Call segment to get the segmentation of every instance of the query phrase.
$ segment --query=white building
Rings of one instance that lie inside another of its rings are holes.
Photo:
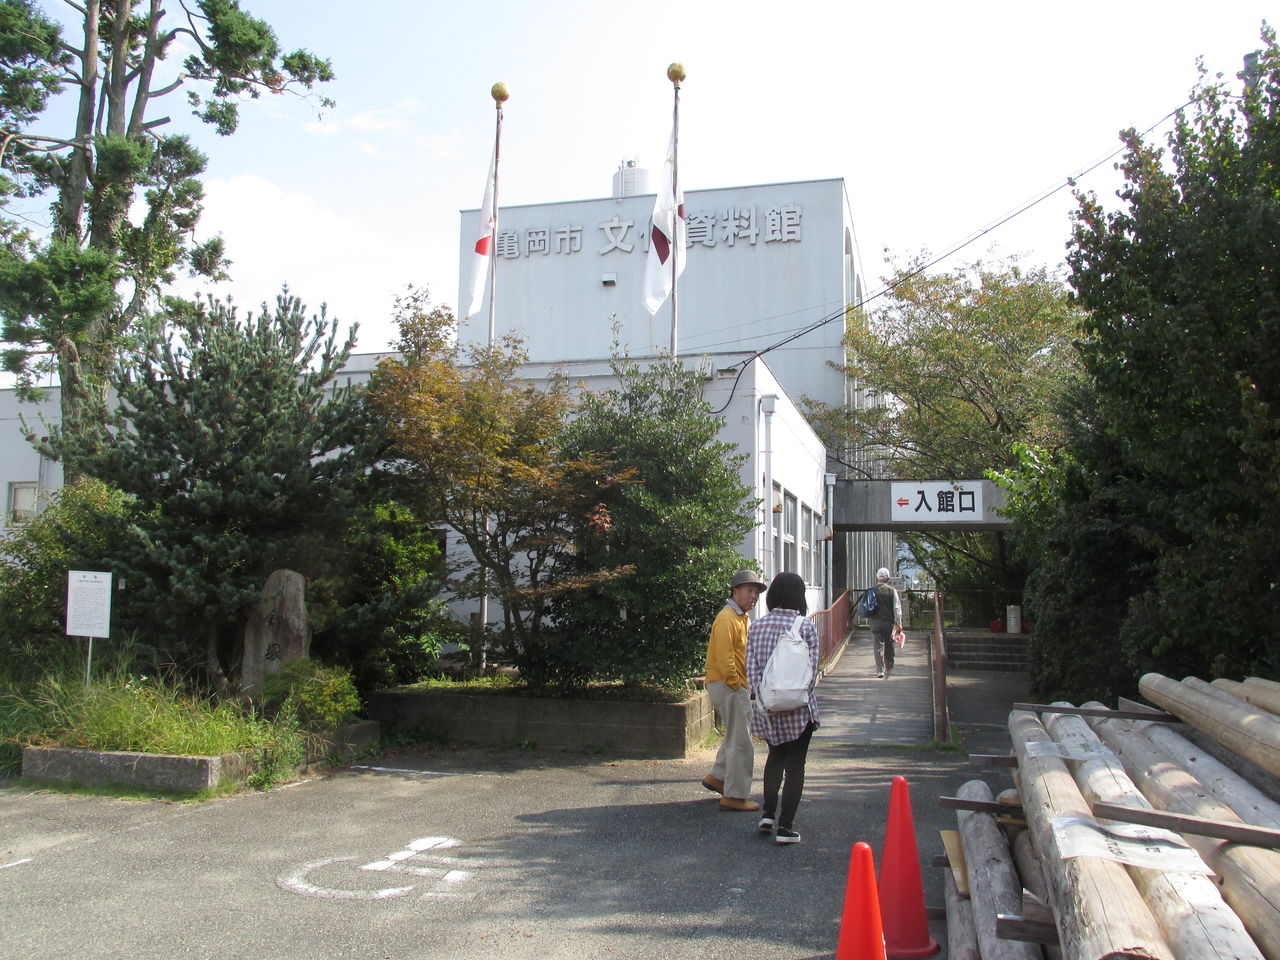
[[[847,305],[862,298],[863,283],[844,181],[823,180],[686,192],[689,239],[687,266],[679,281],[678,354],[707,377],[705,396],[727,421],[722,436],[746,455],[741,480],[760,500],[757,528],[741,545],[742,555],[757,562],[768,578],[782,569],[800,573],[808,584],[810,610],[822,608],[847,588],[869,585],[878,566],[893,566],[894,538],[886,533],[828,535],[832,474],[827,452],[797,407],[806,396],[833,405],[865,403],[834,366],[843,363]],[[602,199],[500,208],[496,252],[498,301],[496,334],[518,333],[530,355],[527,376],[536,383],[558,371],[591,390],[610,385],[609,363],[615,333],[634,359],[668,353],[671,337],[670,301],[655,317],[646,312],[641,294],[654,196],[635,194],[646,187],[644,171],[625,164],[615,177],[615,196]],[[39,434],[59,417],[56,386],[40,405],[19,404],[13,390],[0,390],[0,465],[6,497],[5,529],[28,518],[62,481],[61,465],[40,457],[25,438],[22,420]],[[460,233],[460,292],[470,288],[477,211],[463,211]],[[488,336],[488,293],[482,308],[459,328],[463,342],[484,342]],[[341,379],[362,382],[384,354],[354,355]]]
[[[845,307],[861,298],[863,284],[844,181],[837,179],[686,192],[685,199],[689,243],[686,268],[678,282],[677,354],[686,358],[723,352],[762,351],[821,320],[831,321],[766,355],[771,370],[796,403],[806,396],[837,406],[847,402],[844,377],[831,364],[844,362]],[[614,323],[620,325],[622,342],[636,355],[669,353],[671,330],[670,301],[653,317],[642,304],[642,288],[654,195],[629,195],[626,190],[644,185],[643,172],[626,166],[615,177],[615,195],[609,198],[500,208],[496,242],[497,290],[495,334],[518,333],[535,363],[609,357]],[[459,291],[469,291],[478,211],[462,212]],[[459,331],[465,341],[484,342],[488,335],[488,287],[483,306]]]
[[[784,399],[773,419],[775,439],[784,435],[808,452],[817,440],[798,409],[806,398],[837,406],[866,404],[869,398],[850,388],[842,371],[848,307],[863,299],[864,283],[845,181],[831,179],[684,192],[688,239],[686,268],[678,281],[677,354],[688,363],[721,372],[747,356],[729,360],[726,354],[761,354]],[[672,336],[670,300],[652,317],[643,304],[642,291],[654,199],[647,171],[625,162],[614,175],[612,197],[500,208],[495,243],[497,301],[494,335],[518,334],[534,364],[587,363],[609,357],[615,335],[633,356],[669,353]],[[839,534],[831,563],[837,597],[844,588],[870,585],[879,566],[894,567],[895,543],[890,533]],[[770,481],[758,472],[745,480],[765,501],[782,505],[771,517],[782,525],[780,544],[794,542],[787,530],[803,528],[806,516],[826,516],[824,486],[783,486],[766,498]],[[461,212],[459,304],[469,301],[479,210]],[[770,553],[762,515],[760,541],[747,555],[760,561],[768,577],[782,568],[800,572],[801,557],[782,547]],[[489,335],[489,285],[479,311],[459,324],[463,342],[484,343]],[[734,433],[740,425],[730,422],[725,433],[748,453],[762,451]],[[841,451],[840,460],[875,469],[859,451]],[[779,471],[793,451],[774,448],[773,467]],[[759,433],[765,421],[761,408],[750,414]],[[824,463],[822,472],[841,473]]]

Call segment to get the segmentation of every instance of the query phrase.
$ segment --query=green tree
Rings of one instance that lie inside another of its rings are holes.
[[[48,196],[53,217],[49,236],[37,239],[8,219],[0,230],[0,338],[12,345],[3,361],[27,388],[42,369],[55,369],[61,385],[62,425],[67,432],[80,432],[105,416],[108,377],[121,339],[153,306],[156,293],[181,268],[196,276],[221,277],[226,266],[221,237],[197,244],[191,238],[201,212],[204,157],[184,135],[156,133],[170,118],[157,115],[168,95],[185,89],[195,115],[225,136],[236,130],[239,99],[312,87],[333,77],[329,63],[303,50],[285,54],[270,26],[241,10],[237,0],[137,0],[71,5],[82,15],[78,38],[69,38],[29,0],[0,0],[0,133],[5,174],[0,180],[0,198]],[[48,98],[64,90],[77,98],[78,108],[68,130],[44,128]],[[176,73],[167,60],[181,46],[194,49]],[[75,478],[82,466],[73,460],[63,464],[68,477]],[[136,223],[129,213],[140,193],[143,209]]]
[[[327,570],[355,504],[355,491],[378,456],[383,437],[356,391],[334,385],[354,340],[354,327],[344,345],[336,344],[336,325],[321,315],[308,320],[302,303],[284,293],[274,307],[240,321],[232,307],[216,301],[172,314],[173,328],[163,340],[137,347],[117,364],[113,381],[120,403],[108,426],[91,433],[55,432],[52,445],[133,498],[134,510],[110,566],[127,584],[125,615],[176,645],[175,655],[200,649],[214,679],[225,680],[238,662],[244,620],[269,573],[284,566],[312,576]]]
[[[390,458],[402,478],[401,495],[417,515],[447,524],[465,540],[470,556],[450,559],[451,589],[460,598],[476,599],[490,592],[502,605],[504,642],[511,653],[535,643],[544,623],[547,601],[558,591],[582,585],[560,577],[580,519],[589,515],[613,480],[607,462],[562,457],[557,438],[568,406],[567,384],[555,378],[545,388],[520,377],[525,354],[518,341],[508,338],[495,345],[464,348],[454,338],[454,319],[448,308],[431,308],[426,290],[411,290],[397,305],[401,356],[380,362],[369,387],[372,403],[389,424]]]
[[[600,392],[584,394],[565,432],[563,455],[569,459],[605,458],[628,478],[602,493],[600,508],[581,527],[573,569],[581,577],[622,570],[625,574],[603,578],[596,586],[560,596],[553,607],[559,629],[539,653],[546,679],[567,682],[609,678],[629,682],[681,682],[701,671],[710,621],[734,571],[745,565],[739,549],[754,525],[757,503],[738,473],[745,458],[717,436],[723,425],[703,396],[704,377],[677,360],[659,359],[645,365],[615,351],[611,366],[618,385]]]
[[[1008,490],[1005,513],[1013,518],[1011,541],[1029,571],[1024,598],[1024,614],[1034,625],[1029,646],[1031,684],[1036,697],[1044,703],[1056,700],[1113,702],[1115,697],[1135,695],[1139,676],[1158,667],[1149,650],[1119,638],[1119,626],[1126,615],[1135,585],[1150,582],[1155,555],[1142,536],[1142,482],[1126,459],[1124,440],[1107,432],[1092,385],[1082,380],[1064,395],[1061,413],[1065,433],[1063,446],[1055,451],[1018,445],[1019,464],[997,477]]]
[[[1055,403],[1079,372],[1072,341],[1080,331],[1081,311],[1070,303],[1067,289],[1046,268],[1023,268],[1013,259],[992,264],[976,262],[945,273],[922,273],[923,257],[898,267],[887,281],[891,291],[884,306],[868,317],[852,317],[846,341],[850,358],[846,372],[855,395],[873,400],[846,408],[809,408],[811,419],[831,450],[861,449],[864,459],[844,464],[855,474],[911,479],[971,479],[1015,465],[1017,442],[1054,450],[1062,441]],[[988,614],[1015,600],[1025,575],[1002,534],[966,533],[901,533],[916,563],[950,590],[980,590]]]
[[[344,537],[337,567],[309,587],[309,597],[319,609],[312,646],[313,655],[351,669],[361,693],[420,679],[436,664],[447,614],[437,597],[444,583],[442,532],[420,521],[406,505],[385,498],[390,494],[365,489],[359,498],[362,505],[353,516]]]
[[[1122,209],[1108,212],[1092,194],[1079,194],[1068,264],[1080,302],[1090,311],[1082,353],[1108,434],[1122,444],[1126,470],[1141,481],[1131,530],[1156,556],[1154,576],[1129,582],[1130,605],[1118,631],[1125,647],[1145,650],[1172,671],[1209,676],[1216,666],[1234,672],[1280,670],[1280,548],[1280,417],[1280,265],[1275,251],[1280,228],[1280,57],[1273,29],[1263,26],[1263,49],[1240,97],[1203,70],[1190,106],[1180,113],[1165,150],[1146,142],[1133,130],[1124,131]]]
[[[16,645],[28,642],[47,643],[63,635],[66,604],[67,572],[71,569],[102,569],[103,558],[111,554],[115,546],[111,534],[114,525],[103,520],[124,515],[129,507],[127,496],[100,481],[84,478],[54,493],[47,507],[0,541],[0,623],[5,624],[0,636],[0,657],[16,657]]]

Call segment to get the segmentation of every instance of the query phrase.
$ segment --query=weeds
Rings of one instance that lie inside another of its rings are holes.
[[[238,702],[201,696],[191,691],[173,672],[134,673],[125,650],[86,686],[80,673],[65,664],[48,672],[26,690],[13,685],[0,689],[0,772],[16,773],[20,767],[22,746],[56,746],[93,750],[205,756],[247,752],[255,761],[256,772],[250,778],[251,785],[263,789],[291,774],[294,766],[304,759],[305,750],[296,715],[288,709],[270,720],[246,710]]]

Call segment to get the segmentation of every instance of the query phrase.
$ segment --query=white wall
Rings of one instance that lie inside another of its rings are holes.
[[[857,249],[843,179],[687,191],[684,202],[691,233],[686,268],[678,283],[678,352],[683,356],[762,349],[818,319],[838,318],[788,346],[768,354],[769,365],[792,398],[808,395],[835,405],[844,403],[844,379],[826,363],[843,360],[844,308],[860,285]],[[638,356],[670,350],[670,300],[653,317],[646,311],[641,294],[654,196],[633,196],[499,208],[496,334],[518,333],[536,362],[608,358],[615,322],[621,325],[621,339]],[[478,211],[463,211],[460,235],[459,312],[468,308]],[[480,312],[459,327],[463,341],[484,342],[488,336],[488,284]]]

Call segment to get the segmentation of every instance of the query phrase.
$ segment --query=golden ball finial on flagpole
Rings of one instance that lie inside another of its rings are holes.
[[[510,95],[506,84],[502,82],[496,82],[491,89],[491,95],[497,106],[501,106],[501,104],[508,100]]]
[[[676,87],[680,86],[681,82],[685,79],[686,75],[685,69],[681,63],[676,62],[669,65],[667,69],[667,77]]]

